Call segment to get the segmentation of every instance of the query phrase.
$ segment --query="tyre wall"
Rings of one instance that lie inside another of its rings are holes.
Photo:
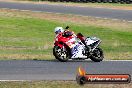
[[[132,4],[132,0],[49,0],[47,1],[52,1],[56,2],[60,1],[61,2],[77,2],[86,3],[90,2],[95,3],[115,3],[128,4]]]

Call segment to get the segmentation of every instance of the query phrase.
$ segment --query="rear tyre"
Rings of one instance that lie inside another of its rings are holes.
[[[90,57],[91,60],[95,62],[99,62],[103,60],[104,59],[103,50],[102,49],[98,47],[99,48],[96,48],[93,52]]]
[[[53,54],[57,60],[62,61],[60,62],[64,62],[68,61],[68,60],[70,57],[68,50],[65,48],[62,50],[63,49],[58,46],[54,46],[53,50]]]

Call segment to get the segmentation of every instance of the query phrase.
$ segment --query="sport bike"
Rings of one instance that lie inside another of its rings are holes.
[[[85,60],[90,58],[91,60],[95,62],[99,62],[103,60],[104,57],[103,52],[103,51],[99,46],[101,42],[101,40],[99,38],[95,37],[86,37],[83,42],[78,38],[78,34],[76,37],[74,37],[71,35],[67,36],[63,34],[65,33],[58,33],[60,34],[56,35],[54,43],[53,51],[53,55],[54,55],[56,59],[62,62],[65,62],[71,59],[74,60]],[[83,37],[82,35],[81,37]],[[84,42],[86,43],[83,43]]]

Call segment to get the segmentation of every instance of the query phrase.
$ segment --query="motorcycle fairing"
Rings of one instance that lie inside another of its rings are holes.
[[[61,33],[57,35],[55,39],[56,42],[53,44],[56,45],[62,48],[64,45],[63,44],[67,45],[70,49],[73,47],[76,40],[75,37],[72,36],[66,37],[63,36],[63,33]]]
[[[78,43],[77,42],[71,50],[71,54],[72,54],[71,58],[73,59],[74,58],[86,58],[88,57],[83,54],[84,48],[85,46],[82,44]]]
[[[85,40],[86,45],[90,45],[100,40],[99,38],[93,37],[87,37]]]

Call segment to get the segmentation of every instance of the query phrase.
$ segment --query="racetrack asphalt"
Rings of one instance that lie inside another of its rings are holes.
[[[26,3],[10,2],[6,2],[0,1],[0,8],[7,8],[12,9],[27,10],[35,11],[48,12],[57,13],[72,14],[86,16],[90,16],[102,18],[120,19],[121,20],[132,21],[132,10],[119,10],[115,9],[101,8],[84,7],[70,6],[58,5],[42,4],[38,4]]]
[[[43,61],[35,60],[7,60],[4,61],[0,61],[0,80],[75,80],[77,72],[78,67],[81,66],[86,70],[88,74],[98,74],[96,73],[105,74],[130,74],[132,77],[132,61],[105,61],[96,63],[91,61],[77,61],[61,62],[54,60],[49,61],[41,60]],[[132,11],[128,10],[119,10],[100,8],[82,7],[77,7],[58,5],[39,4],[14,3],[13,1],[12,3],[8,2],[0,2],[0,8],[7,8],[14,9],[27,10],[36,11],[49,12],[58,13],[73,14],[87,16],[92,16],[104,18],[120,19],[123,20],[132,21]]]
[[[35,80],[75,80],[77,73],[79,65],[80,66],[85,69],[88,74],[130,74],[132,77],[132,61],[110,61],[94,62],[90,60],[88,61],[74,61],[64,62],[60,62],[56,60],[46,61],[47,60],[10,60],[8,61],[4,60],[6,61],[0,61],[0,78],[1,82],[3,80],[11,81],[9,80],[28,80],[26,81]]]

